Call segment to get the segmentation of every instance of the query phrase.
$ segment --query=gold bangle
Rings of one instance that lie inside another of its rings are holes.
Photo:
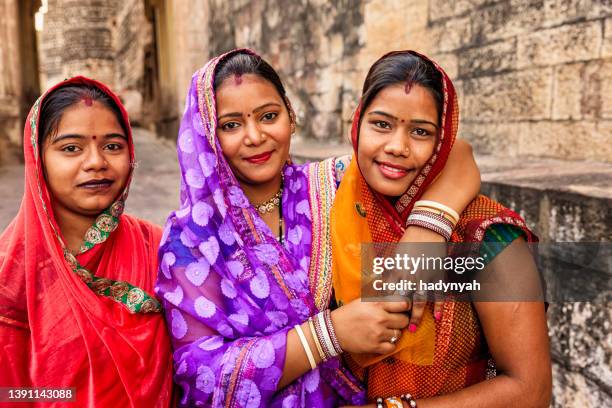
[[[307,340],[300,325],[299,324],[294,326],[299,337],[306,354],[311,367],[311,369],[315,369],[317,365]]]
[[[322,347],[319,340],[315,330],[314,323],[310,317],[308,321],[310,331],[315,343],[317,350],[322,361],[326,361],[326,357],[324,353],[323,352]]]
[[[459,221],[460,215],[453,209],[445,205],[435,201],[427,200],[418,200],[414,205],[414,207],[427,207],[438,210],[442,212],[446,213],[450,216],[455,220],[455,225]]]

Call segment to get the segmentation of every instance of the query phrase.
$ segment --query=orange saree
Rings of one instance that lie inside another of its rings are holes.
[[[417,333],[410,333],[405,328],[393,354],[381,356],[347,355],[345,360],[351,371],[367,385],[368,398],[398,396],[409,391],[417,399],[450,393],[486,379],[494,370],[489,364],[490,356],[476,312],[471,303],[446,301],[440,322],[433,319],[433,304],[428,304]],[[456,94],[451,80],[438,65],[432,62],[443,78],[444,99],[440,130],[434,153],[407,191],[400,197],[393,200],[374,191],[365,182],[356,160],[351,163],[340,185],[332,211],[333,288],[338,304],[345,304],[361,296],[361,261],[360,244],[370,242],[398,242],[403,234],[405,222],[414,204],[443,169],[457,134],[459,115]],[[536,239],[526,227],[524,221],[514,212],[483,196],[479,196],[466,208],[452,234],[451,242],[481,242],[488,227],[494,224],[508,224],[521,229],[528,241]],[[358,106],[353,119],[352,142],[356,153],[358,143],[360,110]]]

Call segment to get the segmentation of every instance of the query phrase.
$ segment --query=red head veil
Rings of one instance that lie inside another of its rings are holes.
[[[127,114],[117,96],[101,83],[81,76],[60,83],[45,93],[33,106],[27,119],[24,132],[25,188],[21,206],[17,215],[0,237],[0,365],[2,369],[1,386],[76,387],[76,406],[169,406],[172,392],[172,370],[170,346],[163,318],[159,312],[159,302],[152,296],[157,267],[157,249],[161,234],[158,227],[122,213],[129,185],[111,206],[99,216],[87,233],[81,251],[74,256],[67,250],[52,210],[50,193],[45,182],[39,153],[38,136],[40,108],[50,93],[65,86],[82,84],[96,87],[111,98],[120,109],[127,134],[131,163],[134,159],[133,142]]]

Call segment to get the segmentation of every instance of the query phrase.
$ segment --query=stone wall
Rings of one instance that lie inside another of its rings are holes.
[[[229,2],[210,0],[211,31],[209,56],[237,46],[253,47],[278,68],[287,84],[301,119],[301,133],[308,138],[337,141],[344,139],[367,69],[379,57],[389,50],[411,48],[429,54],[442,65],[453,79],[458,90],[462,110],[461,135],[471,141],[478,152],[504,155],[550,157],[575,160],[612,161],[612,3],[608,0],[421,0],[301,1],[287,7],[287,2],[258,0]]]

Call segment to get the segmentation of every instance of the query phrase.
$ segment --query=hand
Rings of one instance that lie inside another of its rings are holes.
[[[332,321],[336,335],[343,350],[352,353],[369,353],[386,354],[395,351],[395,344],[390,343],[390,339],[397,336],[402,329],[408,326],[409,319],[405,312],[409,310],[409,303],[404,301],[398,302],[362,302],[359,298],[331,312]]]

